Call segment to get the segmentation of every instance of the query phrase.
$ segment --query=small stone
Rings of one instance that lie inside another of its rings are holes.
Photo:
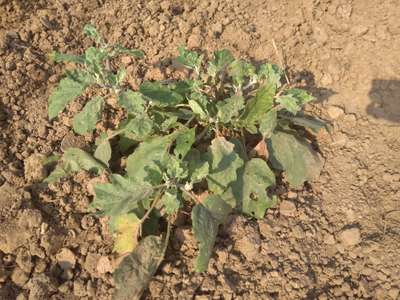
[[[352,33],[358,37],[360,37],[364,35],[368,32],[369,28],[367,26],[361,25],[356,25],[358,26],[354,26],[351,30],[351,34]]]
[[[36,262],[36,264],[34,270],[35,273],[42,273],[46,270],[47,264],[45,260],[39,258]]]
[[[104,256],[103,256],[99,258],[97,265],[97,270],[99,274],[104,274],[110,272],[110,274],[113,270],[112,265],[108,257]]]
[[[154,24],[149,28],[149,32],[150,36],[154,37],[158,35],[160,31],[159,25],[160,24],[156,23]]]
[[[327,110],[327,112],[329,116],[332,120],[336,120],[337,119],[344,114],[344,110],[342,108],[335,106],[329,106]]]
[[[395,287],[391,287],[393,288],[389,289],[388,294],[389,297],[394,300],[398,299],[399,293],[400,292],[399,288]]]
[[[25,285],[25,284],[28,280],[29,279],[28,274],[23,271],[23,270],[18,267],[16,267],[13,272],[11,276],[11,279],[16,285],[21,287]]]
[[[358,244],[360,242],[361,238],[361,234],[359,229],[354,227],[355,228],[351,228],[343,230],[339,235],[339,238],[343,245],[348,246],[354,246]]]
[[[297,193],[292,191],[289,191],[287,195],[287,198],[290,199],[296,199],[297,197]]]
[[[296,212],[296,207],[294,203],[290,201],[283,200],[280,204],[280,213],[281,215],[289,217],[290,216],[294,216]]]
[[[75,255],[70,249],[66,248],[62,248],[60,252],[58,254],[57,252],[56,258],[59,265],[63,270],[72,269],[74,268],[76,262],[76,258]]]
[[[34,265],[30,254],[25,248],[21,248],[17,253],[16,262],[18,265],[24,272],[29,273],[30,273]]]
[[[79,280],[75,280],[73,286],[73,291],[74,295],[78,297],[82,297],[86,296],[87,293],[86,288],[82,280],[78,279]]]
[[[335,239],[333,235],[329,233],[326,233],[324,236],[324,243],[328,245],[332,245],[335,244]]]
[[[187,43],[187,45],[189,49],[198,48],[201,46],[201,38],[200,34],[196,33],[192,33],[189,37]]]
[[[321,27],[315,27],[314,30],[314,37],[317,43],[321,45],[323,45],[328,41],[329,37],[325,29]]]
[[[16,300],[26,300],[27,299],[24,293],[20,293],[16,298]]]

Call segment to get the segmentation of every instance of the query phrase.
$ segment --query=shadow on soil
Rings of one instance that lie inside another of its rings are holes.
[[[390,80],[374,79],[371,84],[371,88],[369,92],[369,96],[371,101],[367,108],[367,113],[378,119],[385,119],[389,121],[394,122],[400,123],[400,80]]]

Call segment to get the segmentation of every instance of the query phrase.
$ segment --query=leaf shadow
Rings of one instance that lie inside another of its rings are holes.
[[[368,94],[371,102],[367,107],[366,112],[370,115],[377,119],[384,119],[393,122],[400,123],[400,80],[393,80],[375,79],[372,80],[370,89]]]

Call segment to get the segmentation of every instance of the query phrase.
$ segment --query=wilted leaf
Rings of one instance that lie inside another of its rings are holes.
[[[140,242],[133,252],[129,256],[125,257],[114,273],[114,279],[116,286],[116,290],[113,296],[115,300],[139,300],[144,291],[155,273],[163,257],[164,244],[159,236],[148,236],[143,239]]]
[[[289,133],[278,131],[273,134],[271,138],[267,142],[270,155],[270,159],[272,166],[276,169],[285,171],[286,176],[288,181],[292,187],[301,187],[304,182],[313,180],[319,175],[322,168],[322,162],[318,154],[314,151],[306,140]]]
[[[182,102],[184,99],[179,93],[175,92],[168,87],[158,82],[150,82],[148,81],[143,83],[140,87],[140,91],[143,95],[147,97],[156,105],[163,107],[170,106],[174,106]]]
[[[138,242],[137,240],[140,227],[140,219],[133,213],[124,214],[118,215],[110,219],[110,227],[113,231],[115,235],[114,246],[113,251],[119,254],[122,254],[132,252],[135,248]]]
[[[244,107],[244,98],[241,96],[233,96],[229,98],[222,101],[218,101],[216,105],[217,109],[217,116],[220,122],[225,123],[229,123],[234,118],[238,117],[240,112]]]
[[[219,196],[211,195],[204,200],[202,204],[197,204],[192,211],[192,224],[194,236],[199,243],[199,253],[195,262],[195,272],[201,272],[206,271],[210,257],[211,257],[217,234],[219,225],[223,224],[225,221],[232,208],[223,200]]]
[[[266,83],[266,84],[258,89],[255,97],[250,100],[246,105],[245,110],[241,118],[246,125],[252,125],[256,123],[261,121],[261,120],[265,115],[273,106],[273,100],[275,95],[276,89],[275,85],[270,83]]]
[[[133,92],[132,90],[128,90],[120,93],[118,97],[118,103],[124,108],[125,108],[128,113],[137,114],[142,114],[145,110],[145,101],[140,93],[136,92]]]
[[[111,183],[97,184],[94,186],[95,198],[91,205],[93,207],[101,210],[106,215],[115,217],[122,214],[125,214],[138,207],[139,203],[147,198],[152,194],[153,190],[150,184],[139,182],[136,180],[131,178],[127,178],[117,174],[111,174],[110,179]]]
[[[75,132],[82,135],[86,133],[90,132],[94,130],[98,121],[100,120],[103,107],[103,98],[98,96],[93,98],[88,102],[87,102],[82,111],[77,114],[73,119],[73,128]]]
[[[195,128],[191,128],[191,129],[186,130],[179,134],[178,135],[176,139],[176,145],[174,151],[174,153],[178,158],[183,159],[189,151],[195,141]]]
[[[126,170],[129,177],[134,178],[138,181],[149,181],[154,184],[158,184],[161,180],[161,171],[159,166],[167,157],[167,151],[170,145],[175,138],[177,134],[171,134],[171,135],[160,137],[153,137],[141,143],[139,147],[135,151],[135,152],[128,157]]]
[[[64,78],[60,81],[58,86],[53,92],[50,96],[48,100],[48,113],[49,119],[53,119],[64,109],[67,104],[83,93],[86,88],[92,83],[92,79],[90,75],[86,73],[76,71],[72,73],[68,73],[68,77]]]
[[[260,132],[264,138],[269,138],[273,133],[277,125],[277,114],[276,110],[272,109],[266,113],[260,120],[259,129]]]
[[[234,144],[230,143],[223,137],[217,137],[211,142],[211,146],[209,148],[209,155],[210,173],[207,177],[208,186],[209,190],[217,194],[222,194],[229,184],[237,179],[237,171],[243,164],[243,160],[239,156],[234,150]]]
[[[107,166],[112,154],[112,151],[110,143],[106,134],[102,134],[99,138],[97,142],[97,147],[94,153],[94,157],[105,164]]]

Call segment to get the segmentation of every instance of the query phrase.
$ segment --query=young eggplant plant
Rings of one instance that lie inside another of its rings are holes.
[[[116,129],[97,133],[96,145],[93,155],[77,148],[67,148],[46,182],[51,183],[81,170],[108,176],[108,183],[99,183],[94,186],[95,197],[90,206],[109,219],[109,227],[115,238],[114,252],[125,256],[114,275],[117,299],[138,299],[156,271],[164,255],[172,223],[180,210],[190,211],[194,237],[198,242],[199,251],[193,267],[196,272],[206,271],[220,226],[231,213],[241,213],[254,218],[263,218],[267,209],[278,201],[271,191],[279,175],[289,186],[298,188],[318,175],[322,164],[319,156],[302,133],[304,129],[316,132],[324,126],[323,122],[305,114],[301,107],[314,99],[307,91],[281,83],[282,71],[278,66],[271,64],[254,65],[245,60],[235,59],[228,50],[216,51],[208,61],[199,53],[180,47],[177,62],[189,70],[187,79],[166,82],[144,81],[137,92],[125,87],[123,82],[126,71],[122,68],[116,72],[110,68],[109,59],[121,54],[142,57],[143,52],[106,44],[93,26],[87,25],[83,31],[96,42],[97,47],[89,47],[82,56],[55,53],[51,55],[56,62],[73,62],[78,66],[75,70],[67,72],[49,98],[49,118],[53,119],[72,101],[91,85],[112,92],[127,116]],[[73,130],[78,134],[92,133],[100,120],[104,102],[101,96],[94,96],[73,119]],[[257,157],[252,150],[255,144],[264,146],[263,154]],[[126,161],[118,167],[109,164],[112,156],[115,161]],[[158,234],[165,226],[167,232],[163,238]]]

